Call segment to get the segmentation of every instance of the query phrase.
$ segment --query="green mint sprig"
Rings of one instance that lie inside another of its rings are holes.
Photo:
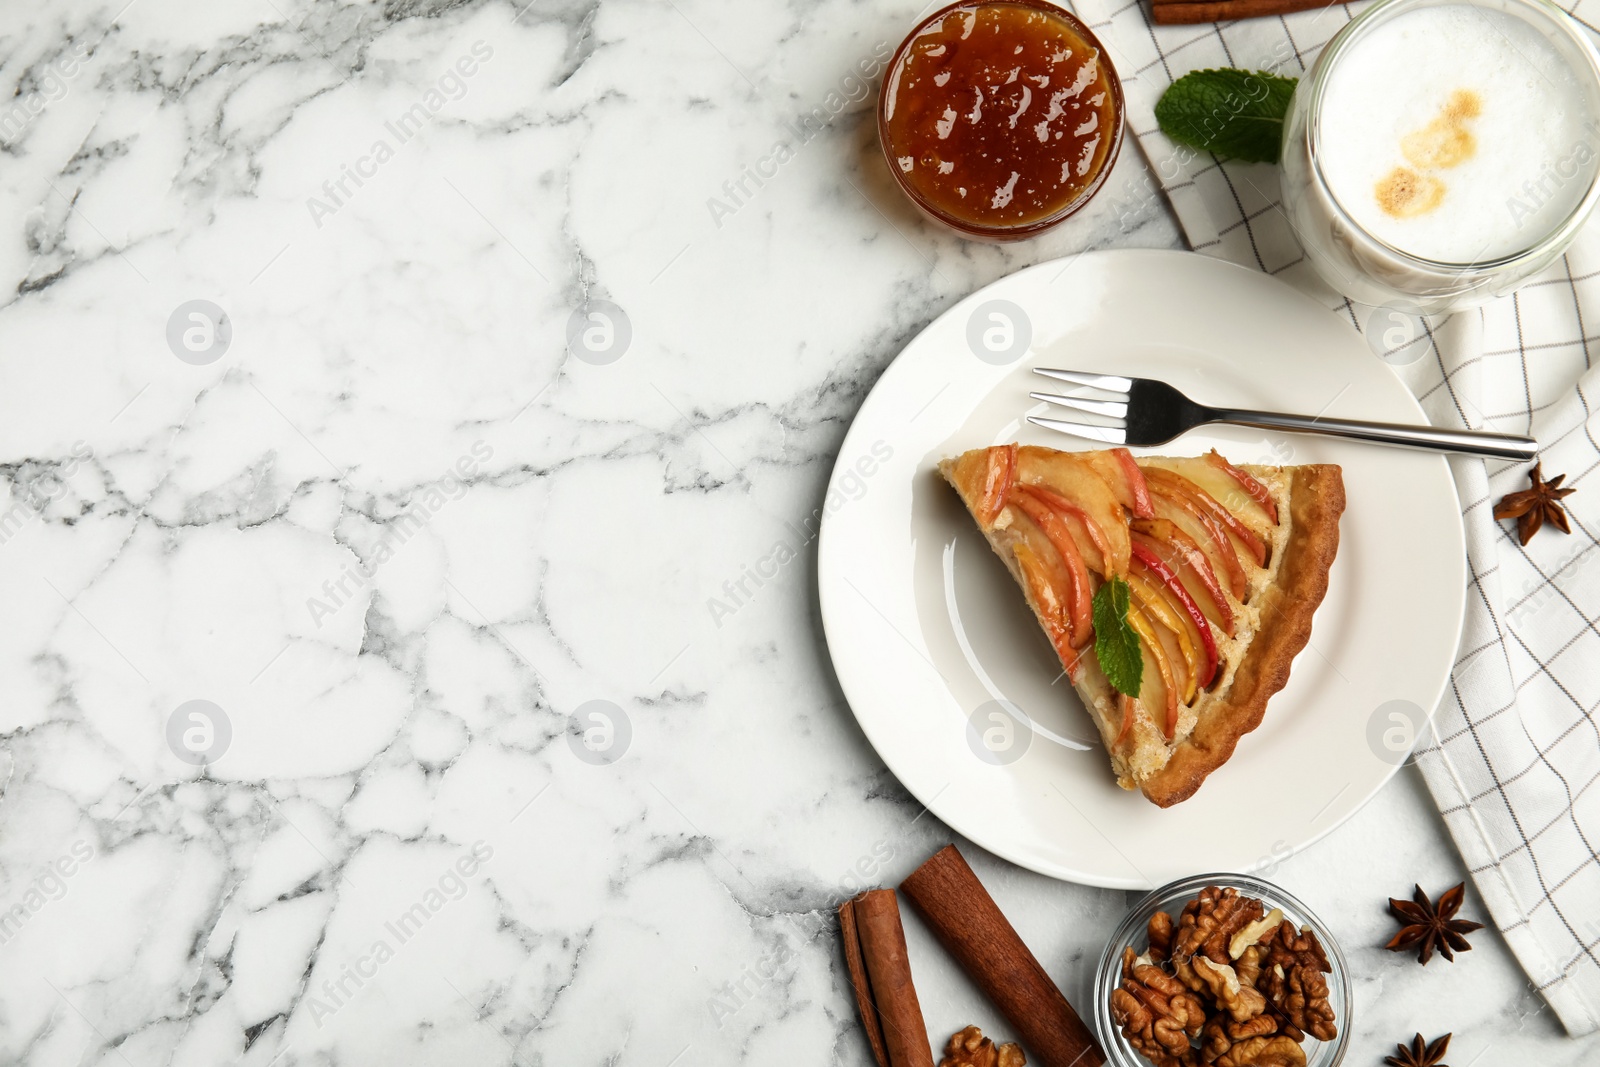
[[[1097,590],[1092,599],[1092,610],[1095,633],[1095,653],[1103,673],[1115,690],[1132,697],[1138,697],[1142,682],[1142,657],[1138,636],[1127,620],[1130,601],[1130,588],[1127,582],[1112,576]]]
[[[1154,109],[1160,129],[1172,140],[1221,157],[1253,162],[1278,162],[1280,155],[1284,122],[1297,80],[1268,73],[1230,68],[1217,68],[1193,72],[1177,79],[1165,91]]]

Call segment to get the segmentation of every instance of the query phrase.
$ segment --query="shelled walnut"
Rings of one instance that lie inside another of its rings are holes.
[[[1202,955],[1216,963],[1230,963],[1229,944],[1235,934],[1264,915],[1265,909],[1259,900],[1241,896],[1237,889],[1209,887],[1202,891],[1190,907],[1185,907],[1172,954],[1175,958],[1187,956]]]
[[[1268,1037],[1251,1037],[1233,1046],[1211,1063],[1214,1067],[1305,1067],[1307,1060],[1304,1050],[1297,1042],[1283,1035]]]
[[[1264,957],[1265,949],[1258,944],[1246,948],[1235,963],[1235,969],[1241,982],[1253,988],[1259,988],[1259,977],[1261,969],[1261,962]]]
[[[1243,984],[1232,966],[1224,964],[1218,964],[1201,955],[1193,960],[1193,967],[1204,983],[1219,1011],[1226,1011],[1235,1022],[1243,1023],[1262,1014],[1266,1009],[1265,997],[1253,987]]]
[[[984,1036],[980,1028],[974,1025],[970,1025],[950,1037],[938,1067],[1025,1067],[1026,1059],[1019,1045],[1015,1043],[995,1044],[992,1039]]]
[[[1174,931],[1173,920],[1167,912],[1158,911],[1152,915],[1147,924],[1147,934],[1149,941],[1148,955],[1156,962],[1162,962],[1169,959]]]
[[[1205,1013],[1200,1001],[1181,984],[1154,964],[1140,962],[1131,948],[1124,948],[1121,985],[1111,995],[1111,1013],[1130,1043],[1145,1057],[1157,1063],[1191,1051],[1192,1038],[1198,1036],[1205,1021]]]
[[[1121,984],[1111,995],[1111,1015],[1132,1047],[1157,1067],[1304,1067],[1307,1061],[1301,1042],[1309,1034],[1325,1042],[1336,1038],[1338,1031],[1325,976],[1332,968],[1325,951],[1312,930],[1295,926],[1281,913],[1231,887],[1206,887],[1180,911],[1176,920],[1166,912],[1156,912],[1147,923],[1148,949],[1139,954],[1131,947],[1124,949]]]
[[[1276,1020],[1269,1015],[1263,1014],[1242,1023],[1234,1022],[1219,1014],[1209,1019],[1202,1030],[1201,1041],[1202,1058],[1208,1063],[1227,1052],[1233,1045],[1253,1037],[1270,1036],[1278,1030]]]
[[[1285,920],[1269,943],[1262,962],[1261,987],[1263,992],[1296,1027],[1324,1041],[1331,1040],[1338,1034],[1324,975],[1331,968],[1324,950],[1311,929],[1299,930]]]

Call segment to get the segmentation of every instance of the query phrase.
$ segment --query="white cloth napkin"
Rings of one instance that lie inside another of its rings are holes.
[[[1528,487],[1527,466],[1458,457],[1451,460],[1463,507],[1470,577],[1465,629],[1450,688],[1415,756],[1489,911],[1533,983],[1574,1036],[1600,1028],[1600,595],[1600,484],[1586,478],[1600,463],[1600,371],[1600,227],[1591,226],[1560,264],[1515,294],[1478,311],[1428,323],[1428,339],[1404,350],[1399,370],[1435,424],[1534,434],[1539,439],[1545,477],[1566,473],[1572,535],[1546,530],[1523,549],[1510,522],[1496,522],[1490,512],[1504,494]],[[1329,39],[1366,5],[1359,4],[1216,25],[1157,27],[1150,24],[1146,0],[1073,0],[1078,13],[1103,42],[1124,81],[1130,129],[1145,152],[1194,250],[1255,266],[1311,291],[1364,334],[1394,327],[1382,314],[1333,295],[1315,279],[1281,210],[1275,166],[1219,162],[1171,142],[1158,131],[1152,108],[1168,83],[1191,70],[1230,65],[1300,77]],[[1154,189],[1109,189],[1125,216],[1137,213]]]

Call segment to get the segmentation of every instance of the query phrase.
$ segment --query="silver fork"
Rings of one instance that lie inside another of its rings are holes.
[[[1527,461],[1537,458],[1538,442],[1531,437],[1390,423],[1350,420],[1206,406],[1195,402],[1174,387],[1157,380],[1047,368],[1033,368],[1040,375],[1112,394],[1116,399],[1100,399],[1030,391],[1036,400],[1117,421],[1120,426],[1029,416],[1028,421],[1048,429],[1105,444],[1144,446],[1163,444],[1202,424],[1223,423],[1357,439],[1380,444]]]

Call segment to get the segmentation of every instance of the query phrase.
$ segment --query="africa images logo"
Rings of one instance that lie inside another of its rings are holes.
[[[314,595],[307,598],[306,607],[311,620],[317,629],[321,629],[326,619],[354,600],[361,592],[374,584],[378,571],[391,559],[449,503],[460,500],[471,488],[470,480],[476,476],[482,463],[487,462],[494,454],[494,448],[480,438],[471,446],[468,454],[461,455],[441,479],[422,486],[385,526],[384,531],[370,551],[342,568],[337,578],[325,580],[321,587],[322,597]]]
[[[814,510],[803,524],[803,529],[790,528],[794,536],[777,539],[769,550],[752,564],[742,565],[738,576],[723,582],[721,597],[714,595],[708,598],[706,605],[713,627],[719,630],[725,621],[752,601],[759,590],[777,578],[788,564],[801,557],[801,552],[819,538],[823,518],[862,498],[868,492],[868,482],[893,456],[893,447],[880,439],[871,445],[868,454],[863,454],[852,464],[838,466],[822,506]]]
[[[744,164],[734,177],[724,181],[720,191],[723,195],[709,197],[705,203],[716,229],[721,229],[725,220],[747,205],[766,184],[777,177],[782,167],[794,159],[798,152],[832,124],[835,119],[853,105],[860,104],[871,96],[876,79],[883,70],[891,51],[888,41],[879,41],[869,55],[858,61],[825,96],[822,102],[802,114],[798,121],[785,121],[784,126],[788,135],[774,142],[769,151],[753,164]]]
[[[80,839],[72,844],[68,851],[45,865],[9,907],[0,912],[0,945],[7,944],[20,934],[23,928],[34,916],[51,902],[62,899],[68,892],[68,880],[96,856],[95,848],[89,843]]]
[[[467,80],[474,76],[494,55],[493,47],[478,39],[469,49],[470,54],[459,57],[418,100],[393,119],[385,121],[384,130],[395,139],[393,144],[387,137],[378,137],[365,153],[350,164],[341,163],[339,173],[322,184],[323,197],[308,196],[306,207],[315,226],[320,229],[325,218],[336,215],[368,181],[376,177],[381,167],[395,158],[397,151],[421,133],[450,102],[461,100],[468,92]]]
[[[384,936],[377,937],[359,957],[340,966],[336,974],[323,980],[319,990],[308,995],[309,1014],[319,1030],[324,1021],[346,1005],[377,976],[381,967],[395,957],[399,949],[413,939],[448,903],[462,899],[468,894],[471,880],[494,855],[494,848],[480,839],[447,867],[413,904],[383,924]]]

